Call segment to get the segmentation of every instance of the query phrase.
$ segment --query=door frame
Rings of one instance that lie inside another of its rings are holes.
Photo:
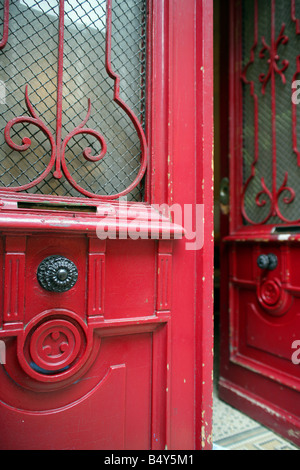
[[[151,98],[152,102],[150,122],[151,130],[151,204],[190,205],[196,221],[197,207],[203,210],[198,232],[204,243],[195,250],[186,250],[186,239],[178,240],[174,246],[173,263],[172,319],[169,325],[169,348],[170,366],[169,373],[170,395],[167,409],[168,419],[167,443],[168,449],[190,449],[193,441],[193,449],[212,450],[213,352],[213,250],[214,244],[213,195],[213,0],[153,0],[154,33]]]

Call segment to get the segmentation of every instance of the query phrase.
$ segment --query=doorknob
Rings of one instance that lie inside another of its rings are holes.
[[[229,203],[229,179],[226,177],[222,179],[220,183],[220,203],[223,205],[228,205]]]
[[[273,270],[277,267],[278,263],[278,259],[276,255],[274,254],[261,254],[257,259],[257,263],[259,267],[259,268],[264,269]]]
[[[221,180],[220,185],[219,197],[220,205],[221,212],[225,215],[229,215],[229,179],[226,177]]]
[[[37,278],[41,286],[45,289],[49,291],[60,293],[65,292],[69,290],[76,284],[78,276],[78,271],[76,265],[70,260],[62,256],[58,255],[54,255],[46,258],[41,262],[38,268],[37,273]]]

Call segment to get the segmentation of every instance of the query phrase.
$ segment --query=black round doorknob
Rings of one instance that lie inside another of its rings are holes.
[[[262,254],[257,258],[257,263],[259,268],[264,269],[268,269],[269,264],[269,260],[268,255]]]
[[[257,261],[259,268],[264,269],[273,270],[277,267],[278,263],[278,260],[276,255],[271,253],[269,254],[262,254],[258,256]]]
[[[53,292],[62,293],[67,291],[71,289],[76,284],[78,276],[78,271],[76,265],[70,260],[62,256],[58,255],[54,255],[46,258],[42,261],[38,267],[37,274],[37,278],[40,284],[45,290]]]

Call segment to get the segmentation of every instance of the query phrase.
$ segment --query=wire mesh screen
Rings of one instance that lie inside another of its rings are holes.
[[[296,119],[293,119],[292,84],[296,77],[297,59],[300,48],[300,35],[297,30],[292,14],[293,1],[287,0],[265,2],[261,0],[243,0],[242,47],[244,77],[243,90],[243,180],[245,224],[279,224],[298,221],[300,217],[300,196],[299,191],[300,169],[293,143],[294,130],[300,143],[300,109],[297,105]],[[300,19],[300,4],[296,2],[296,16]]]
[[[105,67],[107,56],[107,0],[35,0],[11,0],[9,10],[9,33],[7,42],[0,52],[0,186],[10,188],[23,187],[25,192],[67,196],[79,196],[78,187],[82,188],[82,195],[108,196],[121,193],[133,182],[139,173],[141,161],[141,140],[132,119],[115,100],[115,81],[109,76]],[[112,0],[111,5],[111,68],[120,78],[120,97],[135,115],[142,128],[145,129],[146,69],[146,27],[147,23],[146,0]],[[142,179],[128,195],[128,200],[143,200]],[[68,169],[70,178],[58,177],[58,153]],[[108,149],[102,159],[84,158],[84,150],[89,149],[89,155],[98,156],[103,149],[102,137]],[[5,1],[0,0],[0,22],[5,16]],[[13,123],[10,127],[7,139],[7,123]],[[89,132],[76,132],[81,127]],[[59,66],[62,78],[59,84]],[[57,103],[61,93],[61,106]],[[26,115],[28,119],[15,119]],[[44,173],[51,165],[51,171]],[[64,15],[62,28],[62,10]]]

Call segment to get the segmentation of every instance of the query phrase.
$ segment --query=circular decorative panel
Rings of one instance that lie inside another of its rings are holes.
[[[260,292],[262,299],[267,305],[272,306],[276,304],[277,304],[280,299],[281,295],[281,289],[275,280],[267,280],[261,285]]]
[[[41,286],[48,291],[61,293],[70,290],[76,284],[78,277],[78,271],[76,265],[70,260],[62,256],[58,255],[54,255],[44,259],[40,264],[37,271],[37,278]]]
[[[280,316],[285,314],[288,310],[290,306],[292,299],[288,292],[282,287],[280,280],[276,278],[270,279],[262,279],[257,288],[257,297],[261,307],[270,315],[275,316]]]
[[[72,323],[68,321],[59,319],[57,320],[51,320],[41,324],[34,332],[31,338],[30,347],[30,353],[35,365],[43,370],[49,371],[54,371],[61,370],[69,366],[76,358],[80,350],[82,340],[78,328]]]
[[[92,350],[93,335],[86,326],[85,322],[74,313],[61,309],[45,312],[32,320],[26,327],[23,335],[19,338],[18,347],[18,356],[19,362],[25,372],[31,377],[37,380],[50,383],[59,382],[73,376],[86,364]]]

